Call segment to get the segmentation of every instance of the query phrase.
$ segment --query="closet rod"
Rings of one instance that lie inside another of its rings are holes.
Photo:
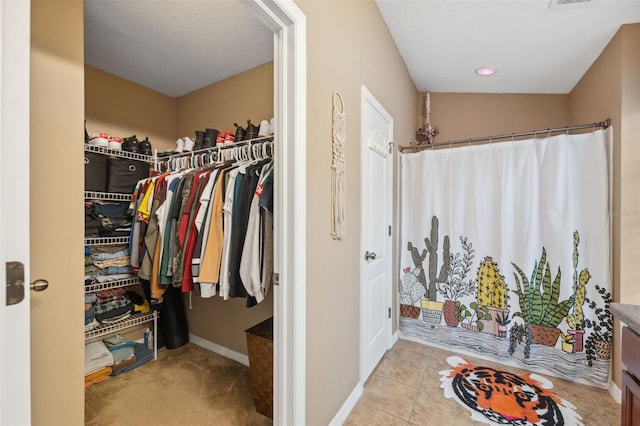
[[[551,129],[537,130],[493,136],[455,140],[447,142],[424,145],[426,144],[421,145],[414,141],[412,141],[413,145],[403,146],[399,147],[400,152],[404,152],[404,150],[410,149],[419,151],[430,148],[444,146],[450,146],[464,144],[469,144],[484,141],[490,141],[502,139],[506,139],[525,136],[533,136],[554,133],[588,129],[607,129],[611,124],[611,119],[607,118],[606,120],[594,123]]]
[[[226,149],[230,149],[236,147],[246,145],[250,145],[256,143],[272,141],[274,137],[273,135],[270,135],[242,141],[230,143],[221,144],[214,146],[197,150],[191,151],[187,151],[180,153],[170,155],[166,157],[158,156],[158,161],[162,161],[168,157],[175,158],[208,153],[214,152]]]

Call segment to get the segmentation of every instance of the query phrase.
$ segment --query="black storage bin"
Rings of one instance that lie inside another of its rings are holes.
[[[150,164],[142,161],[120,158],[109,158],[108,188],[108,192],[123,193],[133,193],[137,182],[142,179],[149,178]]]
[[[107,191],[107,166],[108,160],[107,156],[101,154],[90,152],[84,152],[84,158],[85,168],[84,172],[85,178],[85,191],[103,192]]]

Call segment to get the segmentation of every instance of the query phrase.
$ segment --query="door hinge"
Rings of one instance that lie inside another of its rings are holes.
[[[23,262],[14,261],[5,263],[6,279],[6,305],[8,306],[18,304],[23,300],[25,295],[24,274],[24,266]]]
[[[274,285],[275,285],[279,286],[280,282],[279,281],[279,273],[273,273],[273,281]]]
[[[392,227],[390,224],[388,227],[388,235],[391,236],[392,234]]]
[[[392,314],[391,309],[391,307],[389,307],[388,310],[388,317],[390,320],[391,316],[391,312]]]
[[[393,142],[389,142],[389,154],[392,154],[393,152],[393,148],[394,144]]]

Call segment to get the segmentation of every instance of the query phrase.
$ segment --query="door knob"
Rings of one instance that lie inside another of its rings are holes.
[[[371,260],[376,259],[377,255],[375,253],[367,251],[365,254],[365,260]]]
[[[44,290],[47,289],[49,284],[47,280],[41,279],[37,279],[30,284],[30,290],[39,292]]]

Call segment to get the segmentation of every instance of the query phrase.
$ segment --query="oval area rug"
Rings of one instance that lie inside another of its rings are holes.
[[[470,411],[472,420],[487,423],[491,425],[543,426],[583,426],[582,417],[576,413],[574,404],[560,397],[550,390],[553,386],[549,380],[532,372],[520,375],[487,367],[476,366],[457,356],[451,356],[446,359],[453,369],[440,371],[441,379],[445,397],[453,399]]]

